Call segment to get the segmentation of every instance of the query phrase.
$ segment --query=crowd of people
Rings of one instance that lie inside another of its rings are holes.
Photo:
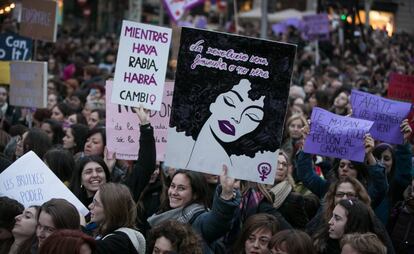
[[[105,116],[105,81],[114,74],[118,41],[114,35],[100,36],[61,30],[57,42],[53,44],[45,43],[38,46],[36,60],[47,61],[49,74],[47,108],[34,110],[16,107],[8,103],[8,86],[0,86],[0,173],[29,150],[35,152],[57,176],[91,212],[85,217],[80,215],[75,206],[63,199],[52,199],[38,206],[27,207],[8,197],[0,197],[0,253],[68,253],[181,253],[199,253],[322,254],[349,253],[404,254],[414,253],[414,178],[411,121],[407,119],[400,123],[405,143],[398,145],[387,144],[373,139],[369,134],[365,136],[365,163],[321,156],[303,152],[303,143],[309,131],[309,120],[313,107],[320,107],[342,116],[353,114],[350,104],[351,88],[386,97],[390,72],[414,75],[414,37],[408,34],[398,34],[388,37],[384,31],[367,31],[365,38],[350,38],[340,43],[337,31],[332,31],[329,41],[319,42],[320,65],[315,64],[315,51],[311,44],[301,40],[296,30],[291,27],[279,40],[299,44],[292,80],[282,146],[274,156],[278,166],[273,186],[230,178],[225,164],[219,176],[168,167],[156,159],[154,132],[147,109],[135,108],[140,125],[140,147],[137,161],[116,160],[106,149]],[[176,61],[170,61],[167,77],[172,80]]]

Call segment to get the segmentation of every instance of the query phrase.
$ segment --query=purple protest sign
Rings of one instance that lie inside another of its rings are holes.
[[[309,40],[328,40],[329,38],[329,33],[330,25],[328,16],[325,12],[325,14],[320,14],[303,16],[303,26],[302,28],[306,38]]]
[[[106,83],[106,110],[107,114],[106,119],[106,134],[108,151],[112,153],[115,152],[115,156],[117,159],[130,160],[136,160],[138,156],[140,131],[138,118],[131,107],[111,103],[110,101],[113,82],[108,80]],[[165,156],[165,148],[167,140],[167,133],[170,115],[174,82],[166,82],[164,88],[164,93],[160,111],[151,111],[150,115],[151,123],[154,129],[154,137],[156,142],[157,160],[163,161]]]
[[[181,18],[184,14],[186,10],[190,10],[191,9],[197,5],[202,3],[205,1],[203,0],[163,0],[163,2],[168,14],[173,21],[176,22],[181,19]]]
[[[374,122],[365,120],[348,117],[340,116],[316,107],[312,109],[311,124],[311,128],[310,133],[305,140],[304,151],[308,153],[316,154],[355,161],[363,162],[365,157],[364,140],[365,133],[368,133]]]
[[[353,117],[363,119],[374,121],[374,125],[371,131],[371,134],[374,139],[393,144],[403,144],[403,135],[400,130],[400,126],[402,122],[409,114],[411,107],[411,103],[401,102],[384,98],[379,96],[374,95],[356,90],[352,90],[351,96],[352,114]]]

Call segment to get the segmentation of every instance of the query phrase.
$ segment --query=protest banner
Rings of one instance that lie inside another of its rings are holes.
[[[184,14],[186,10],[189,10],[195,6],[205,1],[206,0],[183,0],[179,1],[163,0],[163,2],[165,9],[166,9],[169,16],[174,22],[176,22],[181,19],[181,18]]]
[[[325,13],[321,13],[323,14],[309,15],[303,16],[302,29],[305,39],[312,41],[313,40],[329,40],[329,33],[330,25],[328,15]]]
[[[373,121],[375,122],[370,132],[372,136],[375,140],[378,140],[393,144],[403,144],[403,134],[401,133],[400,126],[402,122],[408,115],[411,109],[411,103],[401,102],[384,98],[379,96],[374,95],[356,90],[352,90],[351,97],[352,113],[352,117]]]
[[[125,106],[118,104],[114,104],[110,102],[111,91],[113,85],[113,81],[106,81],[106,88],[107,94],[106,99],[106,134],[108,151],[115,154],[115,158],[125,160],[135,160],[138,158],[140,131],[139,124],[139,120],[132,107]],[[167,140],[167,133],[170,116],[174,82],[166,82],[164,88],[165,89],[160,111],[150,111],[150,122],[154,129],[154,136],[156,143],[157,160],[164,161],[165,155],[165,148]]]
[[[65,199],[74,205],[82,215],[86,216],[89,211],[78,199],[60,180],[46,165],[33,151],[29,151],[16,161],[0,174],[0,196],[7,196],[16,200],[23,204],[26,207],[34,205],[41,205],[45,202],[53,198],[60,198]]]
[[[414,102],[414,76],[398,74],[399,73],[391,73],[389,77],[389,81],[388,92],[387,97],[393,99],[401,100],[410,102]]]
[[[0,61],[0,84],[10,85],[10,62],[6,61]]]
[[[311,120],[311,127],[310,132],[305,141],[304,148],[304,152],[314,154],[350,160],[354,161],[363,162],[365,156],[364,137],[370,130],[374,123],[371,121],[337,115],[323,109],[316,107],[314,107],[312,111]]]
[[[122,27],[115,71],[114,82],[111,99],[111,103],[137,107],[142,104],[146,109],[159,110],[161,106],[168,58],[169,48],[171,41],[171,29],[167,28],[138,23],[124,20]]]
[[[28,62],[22,61],[13,61],[10,65],[10,104],[16,106],[26,107],[43,108],[47,107],[47,62],[40,62],[32,61]]]
[[[181,33],[181,42],[179,51],[167,147],[166,165],[176,168],[182,168],[220,175],[224,163],[229,169],[229,175],[238,179],[273,184],[276,167],[276,150],[281,146],[283,125],[286,111],[291,76],[296,49],[294,45],[184,27]]]
[[[22,8],[20,28],[20,34],[34,39],[50,42],[55,42],[57,34],[57,20],[58,2],[51,0],[22,0]]]
[[[2,33],[0,36],[0,61],[23,60],[27,60],[31,59],[32,51],[32,40],[29,38],[23,37],[13,33]]]

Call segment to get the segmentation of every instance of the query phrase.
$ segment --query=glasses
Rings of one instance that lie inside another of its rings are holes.
[[[338,192],[334,195],[338,198],[342,198],[345,197],[346,194],[347,198],[355,198],[358,196],[354,193],[350,192]]]

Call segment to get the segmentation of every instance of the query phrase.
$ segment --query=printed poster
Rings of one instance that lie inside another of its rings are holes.
[[[13,33],[2,33],[0,36],[0,61],[28,60],[31,59],[32,49],[32,40],[29,38],[23,37]]]
[[[73,204],[83,216],[87,215],[89,211],[79,200],[60,180],[46,165],[33,151],[29,151],[16,161],[0,174],[0,196],[7,196],[18,201],[26,207],[34,205],[41,205],[45,202],[53,198],[62,198]]]
[[[166,166],[187,169],[220,175],[224,163],[229,169],[229,175],[238,179],[273,184],[276,167],[276,150],[281,146],[283,126],[286,110],[292,71],[296,50],[295,45],[184,27],[182,29],[168,138],[166,158]]]
[[[116,159],[127,160],[137,160],[138,158],[140,131],[139,124],[139,120],[133,108],[131,107],[111,103],[110,100],[113,82],[108,80],[106,83],[106,89],[107,93],[106,100],[106,134],[108,151],[115,154]],[[150,122],[154,129],[154,136],[156,144],[157,160],[161,161],[165,161],[165,148],[167,141],[167,133],[170,116],[174,82],[166,82],[164,86],[165,89],[160,111],[150,111]]]
[[[123,20],[116,65],[111,101],[113,103],[129,106],[138,107],[142,104],[146,109],[155,110],[160,110],[162,102],[168,57],[171,40],[171,29]]]

